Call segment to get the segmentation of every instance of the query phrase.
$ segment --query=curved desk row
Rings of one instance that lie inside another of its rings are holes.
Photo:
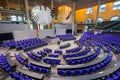
[[[32,51],[27,51],[29,52],[35,56],[40,57],[38,58],[42,58],[42,56]]]
[[[7,52],[6,57],[7,61],[12,69],[13,68],[17,65],[12,61],[12,60],[9,52],[8,54]]]
[[[109,53],[105,53],[105,55],[104,55],[100,58],[98,59],[85,64],[73,65],[57,65],[57,69],[64,69],[62,70],[67,69],[74,69],[87,67],[97,64],[101,62],[105,59],[107,58],[108,54]]]
[[[99,79],[100,80],[100,78],[104,77],[113,73],[119,69],[120,67],[120,61],[117,61],[115,65],[114,63],[114,67],[106,70],[104,70],[100,72],[87,75],[77,76],[61,77],[51,77],[50,80],[94,80]],[[102,80],[103,80],[103,79],[102,78]]]
[[[67,60],[75,60],[87,57],[91,56],[98,52],[99,54],[101,50],[98,46],[96,49],[98,50],[94,50],[85,55],[76,57],[68,58],[65,59]]]
[[[81,56],[69,58],[66,58],[66,60],[72,60],[70,59],[74,60],[87,57],[92,55],[96,52],[95,51],[91,52],[93,51],[89,52],[88,54]]]
[[[29,63],[33,65],[41,67],[50,69],[51,67],[52,66],[48,64],[44,64],[30,60],[29,59]]]
[[[17,54],[20,55],[21,58],[25,61],[27,61],[29,59],[26,57],[21,53]]]
[[[25,70],[19,67],[18,66],[16,70],[24,75],[28,76],[35,79],[36,80],[43,80],[44,76],[44,74],[41,74],[27,70]]]

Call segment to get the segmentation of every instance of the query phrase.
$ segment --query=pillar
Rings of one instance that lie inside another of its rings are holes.
[[[73,0],[73,4],[72,11],[72,35],[74,35],[75,27],[75,0]]]
[[[99,16],[99,11],[101,3],[101,0],[98,0],[98,6],[96,14],[96,18],[95,27],[97,27],[98,20]]]
[[[28,29],[30,29],[30,28],[29,15],[28,4],[28,0],[25,0],[26,13],[27,20],[28,24]]]

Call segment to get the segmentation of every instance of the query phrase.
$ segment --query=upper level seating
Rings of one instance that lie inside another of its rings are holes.
[[[107,48],[108,52],[112,51],[111,50],[110,47],[113,47],[116,51],[120,52],[120,42],[119,44],[120,40],[119,41],[120,37],[119,35],[105,34],[104,34],[97,37],[94,37],[93,35],[92,40],[93,41],[98,42],[99,43]],[[104,39],[103,40],[103,38],[104,38]]]
[[[120,22],[118,21],[105,21],[99,24],[98,25],[96,28],[99,29],[107,29],[113,26],[114,26]],[[102,26],[102,27],[101,28],[101,26]]]
[[[64,35],[56,35],[56,37],[60,38],[60,40],[66,41],[71,40],[75,40],[77,38],[73,37],[75,36],[71,34],[68,34]]]

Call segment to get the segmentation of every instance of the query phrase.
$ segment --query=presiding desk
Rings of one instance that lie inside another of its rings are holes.
[[[59,46],[60,50],[61,49],[67,48],[71,46],[71,44],[69,43],[62,45]]]

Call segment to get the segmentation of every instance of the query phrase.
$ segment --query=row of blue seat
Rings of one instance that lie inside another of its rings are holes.
[[[32,78],[29,78],[29,77],[22,74],[16,71],[17,72],[9,72],[9,76],[10,74],[11,78],[15,78],[15,80],[32,80]]]
[[[0,64],[1,66],[4,70],[5,71],[7,72],[11,70],[12,69],[7,61],[6,56],[2,54],[0,54]]]
[[[57,65],[59,65],[61,61],[58,59],[54,59],[44,58],[43,61],[44,62],[48,64]]]
[[[101,62],[95,65],[83,68],[78,69],[74,68],[76,69],[63,69],[65,68],[61,69],[58,69],[57,71],[58,75],[64,76],[68,76],[81,75],[90,74],[88,73],[97,72],[95,71],[99,70],[104,67],[108,64],[109,64],[112,58],[112,55],[108,55],[110,56],[107,56],[107,58]]]
[[[85,55],[91,51],[91,48],[89,47],[87,47],[86,50],[82,51],[83,52],[78,52],[74,54],[70,54],[64,55],[63,56],[64,59],[68,58],[77,57]]]
[[[61,51],[63,50],[55,50],[54,53],[56,54],[60,54],[61,56],[63,52]]]
[[[73,36],[75,35],[70,34],[67,34],[63,35],[56,35],[56,37],[61,38],[59,39],[65,41],[69,40],[73,40],[77,39]]]
[[[108,80],[120,80],[120,69],[118,69],[118,70],[108,76],[107,75],[105,79]]]
[[[50,70],[46,68],[36,66],[31,64],[25,63],[25,66],[29,69],[36,72],[40,73],[44,73],[45,74],[49,73]]]
[[[69,53],[67,54],[71,53],[75,53],[80,51],[83,47],[82,43],[79,47],[67,50],[66,49],[66,53]]]
[[[29,52],[26,52],[27,55],[32,59],[38,61],[40,60],[40,58],[34,55]]]
[[[16,59],[19,63],[24,64],[25,62],[26,61],[19,56],[21,55],[14,53],[16,54],[14,54]]]
[[[100,53],[100,51],[95,51],[95,53],[89,56],[82,58],[77,59],[79,58],[76,59],[72,59],[72,58],[66,61],[68,65],[73,65],[85,63],[90,61],[96,58]]]
[[[44,48],[43,51],[47,53],[51,53],[52,51],[52,49],[46,48]]]
[[[45,52],[41,51],[37,51],[36,53],[44,57],[46,54]]]
[[[52,54],[48,54],[48,57],[58,58],[59,56],[60,55]]]

